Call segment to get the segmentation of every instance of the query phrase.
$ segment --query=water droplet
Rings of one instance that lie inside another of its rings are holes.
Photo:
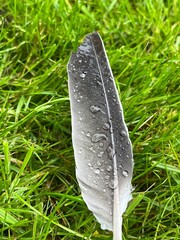
[[[108,157],[111,161],[113,158],[113,149],[111,145],[109,145],[107,149]]]
[[[98,145],[102,148],[104,145],[105,144],[101,143]]]
[[[108,226],[104,223],[101,224],[101,229],[103,230],[108,229]]]
[[[103,84],[99,81],[97,81],[97,86],[101,86]]]
[[[101,111],[101,108],[98,106],[94,105],[90,107],[90,111],[93,113],[97,113],[97,112]]]
[[[97,161],[97,165],[100,166],[101,166],[101,162],[99,161]]]
[[[110,126],[111,125],[107,122],[105,122],[102,127],[104,130],[109,130]]]
[[[110,133],[113,133],[114,131],[114,129],[110,128]]]
[[[111,189],[115,189],[114,185],[114,181],[112,180],[110,180],[109,185],[109,186]]]
[[[92,145],[90,148],[90,149],[94,154],[95,152],[95,151]]]
[[[104,151],[101,151],[98,155],[99,158],[103,158],[102,157],[104,153]]]
[[[106,192],[106,189],[103,189],[103,192]]]
[[[82,61],[80,58],[78,62],[81,63]]]
[[[121,164],[120,163],[119,168],[122,168],[124,166]]]
[[[98,133],[93,135],[91,140],[92,140],[93,143],[96,143],[100,141],[101,140],[107,140],[107,136],[106,135],[101,133]]]
[[[80,155],[82,152],[82,150],[79,150]]]
[[[121,136],[127,136],[127,135],[126,131],[122,130],[120,133]]]
[[[79,120],[82,121],[83,120],[80,116]]]
[[[110,188],[113,189],[117,188],[118,183],[115,184],[114,180],[110,180],[109,185]]]
[[[88,137],[92,136],[91,135],[88,131],[87,136]]]
[[[81,78],[85,78],[86,75],[83,73],[81,73],[80,76]]]
[[[124,177],[128,177],[129,174],[127,170],[123,170],[122,173],[122,174]]]
[[[108,213],[112,216],[113,215],[111,211]]]
[[[111,171],[112,170],[112,166],[108,165],[110,166],[107,166],[106,170],[107,168],[107,171]]]
[[[96,168],[94,172],[96,173],[94,174],[99,174],[100,173],[100,169],[98,168],[97,169]]]

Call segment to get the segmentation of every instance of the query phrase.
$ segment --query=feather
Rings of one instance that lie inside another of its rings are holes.
[[[101,37],[96,31],[86,36],[85,40],[78,48],[76,53],[72,53],[68,65],[68,81],[71,111],[72,121],[72,139],[74,151],[76,167],[76,176],[81,190],[82,196],[88,207],[93,213],[97,220],[101,225],[101,229],[107,229],[113,231],[113,240],[122,240],[122,215],[126,208],[128,203],[131,198],[131,194],[132,188],[131,183],[133,167],[133,161],[132,146],[130,141],[128,131],[124,119],[122,107],[115,84],[113,76]]]

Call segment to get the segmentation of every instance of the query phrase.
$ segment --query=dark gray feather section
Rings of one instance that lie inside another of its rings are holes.
[[[95,32],[87,36],[84,41],[79,47],[76,53],[72,54],[68,64],[69,91],[72,119],[72,136],[76,165],[76,176],[81,189],[82,195],[88,207],[93,213],[104,229],[114,230],[114,225],[122,224],[122,214],[125,210],[128,202],[131,198],[131,185],[133,162],[132,148],[127,129],[124,120],[123,112],[114,80],[103,43],[98,33]],[[119,222],[116,218],[120,218]]]

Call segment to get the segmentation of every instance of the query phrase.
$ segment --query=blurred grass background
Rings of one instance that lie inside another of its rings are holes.
[[[12,0],[0,1],[0,239],[29,240],[101,239],[108,240],[112,239],[112,232],[102,231],[92,214],[87,208],[81,197],[79,188],[76,181],[74,171],[75,167],[71,139],[71,120],[68,94],[66,66],[70,55],[82,41],[85,35],[94,31],[98,31],[103,39],[114,75],[124,110],[125,118],[133,145],[135,161],[133,183],[134,188],[133,199],[124,215],[123,230],[124,239],[163,240],[172,239],[178,240],[180,235],[180,118],[180,6],[180,1],[176,0],[139,0],[135,1],[127,0],[74,1],[68,0],[28,0],[22,1]]]

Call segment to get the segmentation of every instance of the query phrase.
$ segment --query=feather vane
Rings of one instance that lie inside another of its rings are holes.
[[[94,32],[86,36],[85,40],[79,47],[76,52],[71,55],[68,65],[68,80],[72,122],[72,137],[76,167],[76,176],[81,190],[82,196],[88,207],[93,213],[100,224],[102,229],[107,229],[113,231],[114,240],[122,240],[122,215],[126,208],[131,196],[132,187],[131,184],[133,168],[133,158],[132,147],[127,128],[124,120],[123,111],[113,76],[102,39],[98,33]]]

